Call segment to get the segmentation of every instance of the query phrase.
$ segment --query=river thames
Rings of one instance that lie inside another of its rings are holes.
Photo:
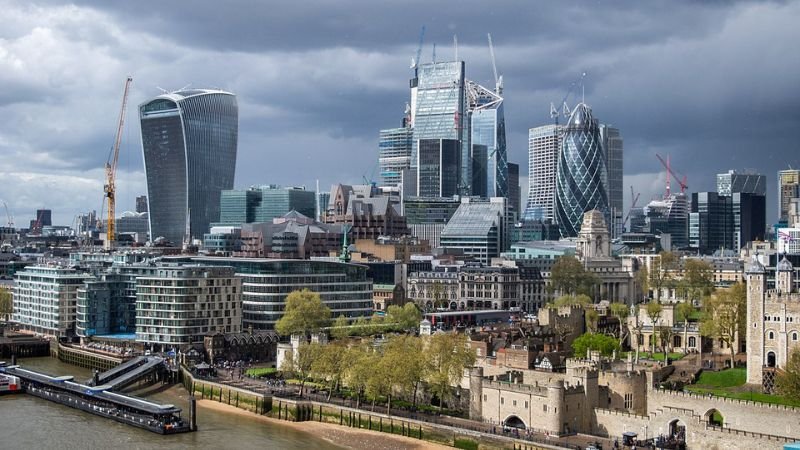
[[[229,414],[198,406],[198,432],[163,436],[34,397],[23,394],[0,396],[0,448],[37,449],[98,449],[113,448],[136,449],[183,449],[188,448],[243,449],[261,448],[295,450],[320,449],[341,449],[307,433],[240,415]],[[20,364],[24,367],[54,375],[73,375],[77,381],[84,382],[91,377],[92,371],[63,363],[53,358],[46,357],[20,360]],[[181,386],[174,386],[164,391],[155,393],[146,397],[162,403],[170,403],[183,408],[183,415],[188,418],[188,394]]]

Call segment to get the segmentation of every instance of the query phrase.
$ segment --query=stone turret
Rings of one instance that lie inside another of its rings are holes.
[[[596,258],[610,257],[610,246],[609,231],[603,213],[598,210],[591,210],[585,212],[576,245],[576,256],[582,260]]]
[[[548,409],[546,413],[548,416],[547,425],[547,432],[553,435],[561,435],[564,431],[563,427],[564,421],[565,393],[564,380],[558,379],[547,387]]]
[[[474,367],[470,369],[469,378],[470,399],[469,416],[471,420],[482,421],[482,412],[483,404],[482,406],[483,392],[483,367]]]
[[[776,267],[776,289],[782,293],[791,293],[793,290],[793,274],[794,270],[792,264],[784,255],[780,262],[779,261]]]
[[[764,359],[764,306],[766,286],[765,268],[760,262],[756,253],[746,268],[747,294],[747,324],[746,328],[747,368],[747,383],[761,385],[763,380],[762,368]]]

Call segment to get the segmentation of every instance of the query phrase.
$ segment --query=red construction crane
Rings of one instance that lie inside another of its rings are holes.
[[[666,162],[659,154],[655,155],[667,171],[666,184],[666,190],[665,197],[670,197],[670,176],[674,178],[678,182],[680,186],[681,193],[685,193],[686,189],[688,189],[687,181],[687,177],[685,175],[681,178],[678,178],[677,174],[672,170],[670,164],[668,154]]]

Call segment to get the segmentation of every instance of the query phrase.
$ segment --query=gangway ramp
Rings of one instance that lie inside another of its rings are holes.
[[[145,356],[138,356],[109,370],[99,374],[88,383],[91,385],[100,385],[105,383],[110,380],[118,377],[125,373],[130,371],[146,363],[147,360]]]
[[[131,370],[125,372],[114,378],[105,380],[102,384],[109,387],[111,390],[115,390],[124,388],[144,377],[159,370],[165,364],[165,359],[157,356],[148,356],[144,358],[143,363],[138,365]]]

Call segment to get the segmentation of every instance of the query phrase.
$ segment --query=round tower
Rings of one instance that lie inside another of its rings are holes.
[[[563,423],[564,424],[565,391],[564,380],[558,379],[547,387],[547,412],[548,416],[547,425],[547,432],[555,435],[560,435],[564,433]]]
[[[471,420],[482,421],[482,404],[483,394],[482,390],[483,376],[483,367],[471,367],[469,375],[470,405],[469,408],[469,417]]]
[[[791,293],[793,290],[793,266],[789,260],[784,255],[776,267],[776,289],[782,293]]]

